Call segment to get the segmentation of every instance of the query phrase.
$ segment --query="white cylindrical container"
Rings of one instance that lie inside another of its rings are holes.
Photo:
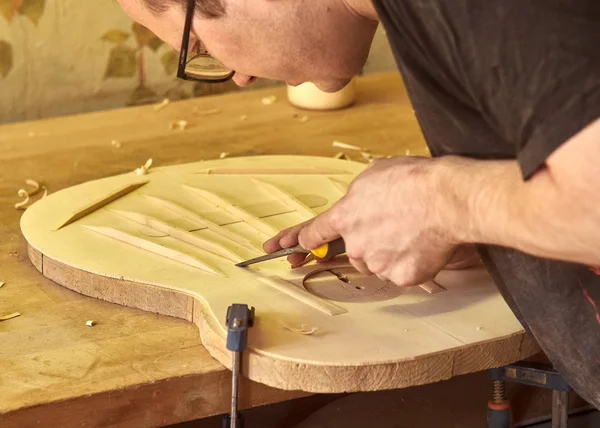
[[[313,83],[307,82],[294,87],[288,85],[287,90],[288,99],[291,104],[299,108],[311,110],[334,110],[348,107],[354,103],[356,96],[356,79],[352,79],[343,89],[334,93],[329,93],[322,91],[316,87]]]

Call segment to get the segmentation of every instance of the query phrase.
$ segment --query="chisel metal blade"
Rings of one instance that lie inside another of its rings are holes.
[[[297,246],[284,249],[280,250],[255,258],[245,261],[239,263],[234,266],[245,267],[257,263],[274,259],[286,256],[291,254],[298,253],[309,253],[309,251],[304,249],[298,245]]]

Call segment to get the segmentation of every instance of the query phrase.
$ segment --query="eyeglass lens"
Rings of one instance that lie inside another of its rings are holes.
[[[191,58],[188,58],[185,68],[185,73],[193,77],[206,80],[213,80],[218,81],[227,79],[233,75],[233,71],[224,66],[221,62],[211,57],[205,50],[201,50],[200,52],[192,54]]]

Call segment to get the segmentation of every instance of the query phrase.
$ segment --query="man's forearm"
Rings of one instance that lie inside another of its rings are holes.
[[[599,204],[590,197],[595,185],[573,186],[558,182],[549,168],[544,168],[527,181],[523,181],[517,161],[480,161],[456,157],[440,159],[439,187],[451,197],[446,201],[452,208],[457,223],[455,232],[461,242],[493,244],[517,249],[536,256],[600,266],[600,219]]]

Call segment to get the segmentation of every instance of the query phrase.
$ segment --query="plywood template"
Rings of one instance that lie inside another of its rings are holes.
[[[22,217],[21,227],[30,247],[29,256],[44,276],[80,293],[119,304],[185,319],[196,324],[203,343],[214,358],[229,367],[230,355],[225,346],[226,329],[224,322],[227,307],[233,303],[246,303],[256,308],[257,320],[250,331],[248,356],[243,371],[248,378],[283,389],[299,389],[312,392],[337,392],[396,388],[437,381],[456,375],[512,362],[530,355],[538,348],[529,344],[520,326],[482,266],[462,271],[444,271],[422,288],[401,289],[374,277],[366,277],[353,270],[343,256],[324,264],[311,263],[293,270],[284,258],[245,268],[234,267],[237,261],[261,255],[261,245],[268,235],[311,218],[337,201],[354,176],[366,165],[329,158],[293,156],[264,156],[244,158],[233,158],[151,169],[140,187],[140,177],[131,173],[90,182],[54,193],[31,206]]]

